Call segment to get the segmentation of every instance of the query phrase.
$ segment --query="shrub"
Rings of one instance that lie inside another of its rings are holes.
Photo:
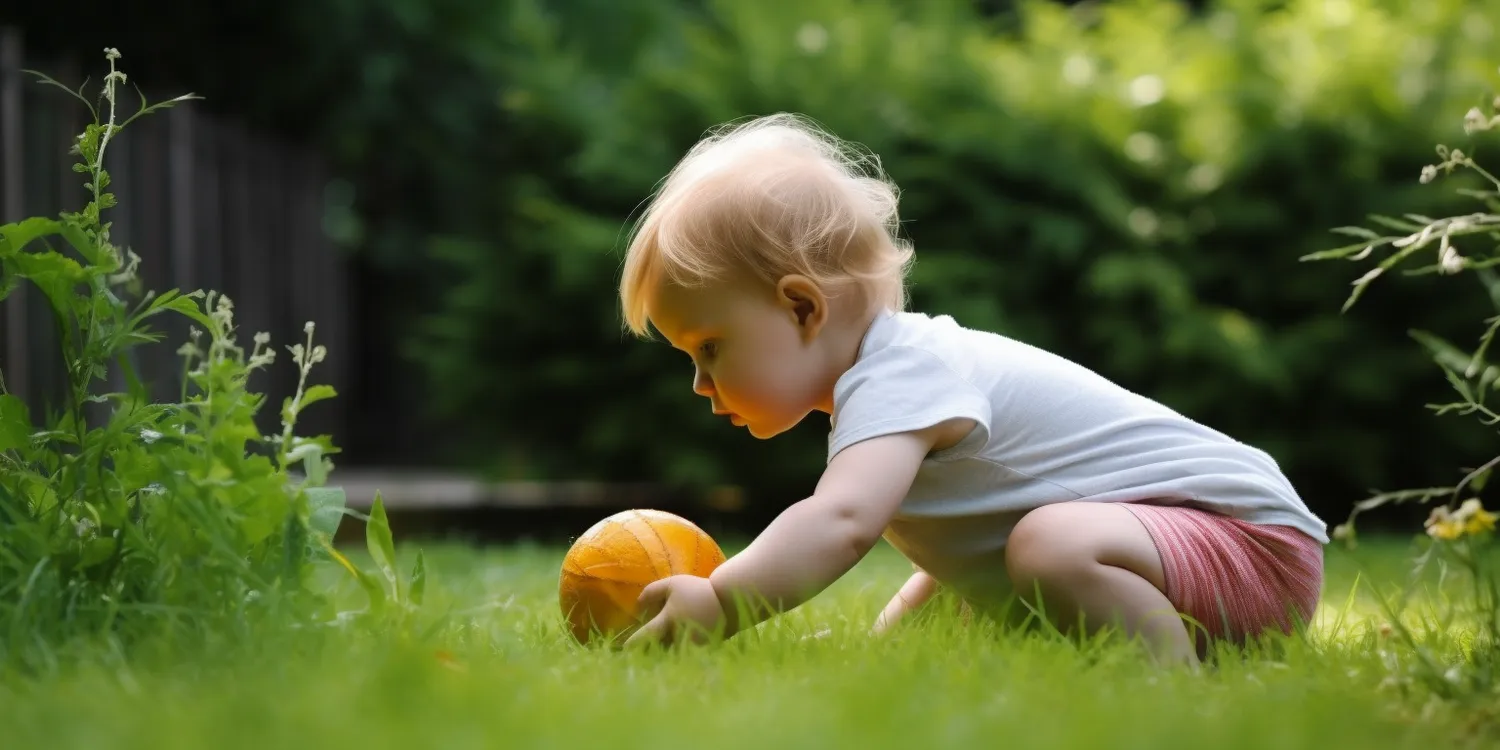
[[[1324,305],[1336,269],[1300,270],[1296,258],[1323,245],[1319,231],[1348,215],[1394,209],[1439,212],[1452,200],[1413,188],[1405,177],[1418,166],[1407,145],[1441,138],[1443,126],[1417,114],[1453,106],[1474,89],[1500,4],[1447,0],[1424,3],[1222,0],[1197,13],[1166,0],[1080,5],[1025,3],[1015,12],[986,18],[958,0],[916,4],[835,0],[544,4],[514,0],[488,8],[450,47],[433,42],[442,70],[412,70],[352,98],[372,111],[392,87],[467,92],[491,80],[499,91],[462,114],[444,97],[441,122],[392,117],[369,142],[408,143],[405,159],[436,144],[479,161],[469,171],[406,160],[399,193],[445,204],[440,220],[405,212],[410,202],[361,196],[366,236],[413,287],[396,306],[399,319],[414,320],[405,348],[429,378],[427,407],[453,424],[452,453],[511,476],[658,478],[804,490],[823,460],[824,426],[815,420],[786,439],[761,444],[716,423],[687,385],[690,374],[676,354],[622,338],[612,293],[629,220],[670,166],[706,128],[726,120],[780,110],[799,111],[878,152],[903,191],[902,214],[918,252],[912,293],[916,305],[1055,350],[1275,454],[1317,509],[1336,511],[1353,492],[1431,478],[1454,452],[1479,451],[1483,438],[1465,425],[1443,424],[1410,445],[1386,437],[1427,427],[1419,410],[1391,414],[1389,404],[1425,398],[1429,381],[1387,324],[1404,309],[1430,308],[1438,332],[1474,318],[1476,307],[1417,285],[1389,286],[1379,294],[1387,312],[1342,319]],[[435,10],[414,28],[436,34],[455,18]],[[379,177],[396,157],[384,152],[362,174]]]

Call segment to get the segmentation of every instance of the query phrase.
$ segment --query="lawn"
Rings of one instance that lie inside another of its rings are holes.
[[[1374,604],[1362,596],[1346,606],[1358,572],[1395,582],[1407,565],[1407,541],[1365,542],[1356,554],[1331,547],[1326,602],[1309,642],[1293,644],[1273,655],[1223,660],[1201,675],[1157,672],[1126,646],[1068,643],[1052,636],[998,634],[983,626],[963,628],[940,608],[885,639],[873,640],[863,631],[908,572],[904,562],[883,544],[850,575],[804,608],[727,645],[662,653],[613,653],[576,647],[560,627],[555,589],[562,548],[529,546],[482,549],[423,543],[430,576],[424,624],[447,614],[428,640],[308,634],[247,634],[208,658],[155,657],[129,669],[107,652],[43,678],[7,677],[0,686],[0,746],[7,748],[513,748],[549,747],[876,748],[945,747],[1148,748],[1356,747],[1481,746],[1499,739],[1492,719],[1384,686]],[[363,605],[357,586],[340,584],[348,607]],[[805,639],[824,627],[832,630],[826,638]]]

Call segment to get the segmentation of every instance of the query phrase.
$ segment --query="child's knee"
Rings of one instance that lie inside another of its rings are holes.
[[[1036,509],[1024,516],[1008,537],[1005,556],[1007,572],[1016,593],[1024,597],[1033,597],[1039,587],[1043,592],[1069,586],[1088,574],[1088,568],[1096,562],[1093,556],[1079,546],[1076,536],[1068,533],[1070,526],[1064,506],[1056,505]]]

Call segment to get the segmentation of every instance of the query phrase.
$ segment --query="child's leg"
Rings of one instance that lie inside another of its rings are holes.
[[[1039,592],[1048,618],[1066,632],[1080,621],[1089,633],[1111,623],[1121,626],[1128,636],[1140,635],[1155,657],[1163,662],[1196,664],[1198,659],[1184,623],[1166,594],[1165,573],[1161,557],[1149,531],[1129,510],[1115,504],[1074,502],[1044,506],[1025,515],[1009,537],[1006,554],[1007,570],[1018,595],[1031,599]]]

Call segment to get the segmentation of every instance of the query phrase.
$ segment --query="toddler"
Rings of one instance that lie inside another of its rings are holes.
[[[831,415],[826,468],[811,495],[786,509],[745,549],[706,578],[674,576],[647,586],[640,599],[649,617],[626,644],[734,634],[810,599],[855,566],[882,537],[909,559],[917,571],[878,617],[874,629],[882,632],[945,585],[977,610],[1015,595],[1040,606],[1061,630],[1116,625],[1164,661],[1197,663],[1212,637],[1239,641],[1268,629],[1290,632],[1311,617],[1320,595],[1326,525],[1311,513],[1270,457],[1060,357],[997,334],[965,328],[951,318],[906,311],[905,277],[914,253],[898,236],[897,193],[873,156],[865,156],[798,117],[782,114],[719,129],[697,144],[667,176],[630,239],[619,291],[625,322],[640,337],[653,327],[694,363],[693,389],[732,424],[763,440],[779,435],[816,410]]]

